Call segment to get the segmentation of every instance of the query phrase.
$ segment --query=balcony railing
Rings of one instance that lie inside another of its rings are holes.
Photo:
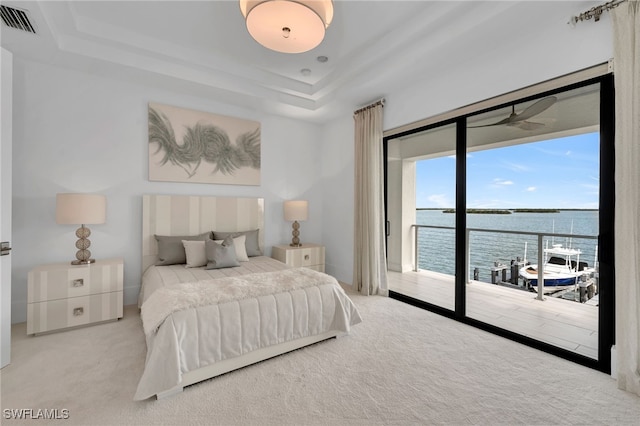
[[[544,265],[546,260],[544,256],[546,246],[555,244],[556,240],[560,241],[565,239],[567,248],[572,247],[574,240],[597,240],[598,236],[557,233],[542,233],[538,232],[503,230],[476,228],[466,228],[465,249],[465,269],[466,273],[465,282],[470,282],[471,238],[473,234],[479,235],[484,234],[501,234],[519,236],[524,244],[524,256],[520,258],[515,256],[517,266],[523,266],[528,262],[527,255],[528,244],[532,243],[537,256],[537,283],[544,283]],[[424,229],[433,233],[449,230],[455,232],[455,228],[446,226],[420,225],[416,224],[412,226],[414,233],[414,270],[419,271],[420,237],[420,230]],[[487,261],[489,268],[496,274],[506,266]],[[593,245],[593,257],[595,270],[594,275],[596,280],[598,271],[597,258],[597,245]],[[537,286],[537,300],[544,300],[544,284]],[[491,251],[491,247],[486,247],[485,257],[500,250]],[[448,249],[453,252],[455,259],[455,249],[454,245],[449,244]],[[511,275],[518,273],[519,267],[511,269]],[[498,239],[485,244],[495,244]],[[443,239],[437,240],[435,243],[441,244]],[[579,259],[576,259],[576,267],[578,267]],[[474,279],[478,279],[474,272]],[[500,241],[506,241],[505,237]],[[449,243],[456,239],[452,238]],[[491,277],[496,278],[497,274]]]

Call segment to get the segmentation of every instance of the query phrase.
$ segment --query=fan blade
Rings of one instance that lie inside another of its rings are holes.
[[[482,124],[478,126],[466,126],[470,129],[474,129],[477,127],[483,127],[500,126],[504,124],[509,124],[513,122],[513,117],[516,117],[513,114],[508,117],[501,120],[495,123],[489,124]]]
[[[535,130],[540,128],[545,127],[545,124],[536,122],[524,121],[514,123],[509,125],[517,127],[523,130]]]
[[[544,98],[536,102],[527,108],[521,113],[511,119],[510,122],[520,122],[532,117],[541,113],[553,105],[558,99],[554,96],[549,96],[551,97]]]
[[[468,126],[468,128],[477,128],[494,126],[508,124],[511,122],[510,118],[509,117],[495,123],[483,125],[472,126]]]
[[[551,97],[544,98],[531,105],[519,114],[512,113],[510,116],[495,123],[484,125],[472,126],[468,126],[468,128],[474,128],[487,127],[501,125],[515,125],[543,112],[554,104],[558,99],[554,96],[549,96]],[[529,128],[524,130],[530,130]]]

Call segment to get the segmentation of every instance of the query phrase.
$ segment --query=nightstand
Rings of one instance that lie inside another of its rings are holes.
[[[123,259],[98,260],[94,263],[86,265],[72,265],[68,263],[60,263],[39,266],[28,272],[27,334],[35,334],[96,323],[121,318],[123,314]]]
[[[325,247],[317,244],[304,244],[299,247],[293,247],[289,245],[275,245],[272,249],[272,258],[273,258],[293,267],[306,267],[323,273],[325,269]]]

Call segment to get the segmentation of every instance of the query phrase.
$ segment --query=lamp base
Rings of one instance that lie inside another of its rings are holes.
[[[300,232],[299,233],[300,224],[296,221],[294,221],[292,225],[292,241],[289,246],[295,247],[299,247],[302,245],[299,238]]]
[[[76,236],[79,238],[76,242],[76,247],[78,250],[76,253],[76,259],[70,263],[73,265],[84,265],[94,263],[96,260],[91,258],[91,251],[87,249],[91,246],[91,242],[88,238],[91,234],[91,230],[83,225],[76,230]]]
[[[95,259],[91,258],[93,259],[77,260],[75,260],[70,262],[71,265],[83,265],[88,264],[95,263]]]

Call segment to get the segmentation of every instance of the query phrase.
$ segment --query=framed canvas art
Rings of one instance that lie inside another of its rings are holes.
[[[260,185],[261,154],[260,127],[259,122],[149,102],[148,106],[149,180],[156,181],[248,185]]]

